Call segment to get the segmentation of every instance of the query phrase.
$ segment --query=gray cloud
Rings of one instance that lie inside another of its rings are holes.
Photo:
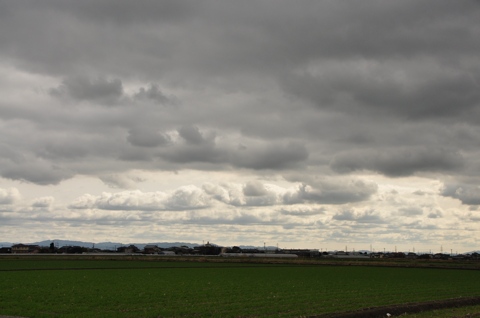
[[[354,60],[345,62],[326,62],[318,65],[320,75],[313,75],[306,72],[300,75],[293,75],[286,78],[285,85],[286,89],[296,95],[311,100],[319,107],[337,111],[349,111],[360,114],[374,116],[395,116],[412,120],[441,117],[459,117],[465,115],[480,104],[480,97],[479,88],[480,70],[462,69],[456,67],[444,67],[439,60],[438,65],[429,61],[423,62],[428,65],[421,65],[422,61],[384,63]]]
[[[127,138],[128,142],[135,146],[142,147],[154,147],[167,145],[171,142],[169,136],[153,129],[146,127],[140,128],[134,128],[129,130]]]
[[[263,184],[259,182],[252,181],[252,182],[247,183],[243,188],[243,194],[246,196],[260,196],[265,195],[268,193]]]
[[[442,218],[443,216],[442,212],[438,210],[434,210],[436,211],[432,211],[426,216],[429,218],[433,219]]]
[[[400,214],[404,216],[410,217],[415,216],[419,216],[423,215],[423,209],[419,207],[404,207],[399,210]]]
[[[0,168],[1,175],[5,178],[9,179],[25,181],[43,185],[53,184],[57,184],[66,179],[73,177],[74,173],[63,168],[41,160],[32,160],[32,161],[20,163],[10,163]]]
[[[444,196],[451,197],[460,200],[463,204],[470,205],[480,205],[480,187],[476,184],[459,184],[451,183],[453,184],[446,183],[440,193]]]
[[[340,221],[350,221],[360,223],[387,223],[376,211],[372,210],[361,211],[357,212],[350,210],[341,210],[333,216],[333,220]]]
[[[148,88],[146,89],[142,87],[140,88],[138,92],[133,95],[133,99],[140,100],[140,101],[147,100],[152,101],[159,104],[168,104],[172,103],[172,102],[171,98],[167,97],[159,88],[157,84],[150,84]]]
[[[197,126],[185,126],[178,129],[178,133],[181,138],[174,146],[162,152],[160,156],[171,162],[186,164],[198,162],[202,163],[222,165],[230,165],[239,168],[244,168],[256,170],[271,169],[276,170],[280,170],[298,166],[307,160],[308,156],[308,151],[304,145],[298,142],[291,142],[253,143],[236,148],[232,148],[230,144],[223,144],[217,143],[217,134],[214,132],[207,132],[201,131]]]
[[[247,147],[238,151],[233,159],[233,164],[238,167],[258,170],[263,169],[282,169],[294,166],[304,161],[308,158],[309,154],[307,149],[304,145],[299,143],[290,142],[286,144],[266,145],[261,148],[253,148]]]
[[[122,175],[116,174],[109,174],[111,175],[106,175],[98,177],[104,182],[104,183],[113,188],[129,189],[133,189],[138,185],[136,184],[145,180],[137,176]]]
[[[359,202],[367,200],[374,194],[376,193],[378,188],[376,184],[359,180],[341,180],[343,179],[331,180],[326,179],[324,180],[317,180],[315,181],[309,180],[309,184],[303,184],[298,188],[298,193],[286,195],[285,201],[295,203],[297,200],[325,204],[343,204],[351,202]]]
[[[94,234],[108,236],[117,228],[119,237],[129,232],[134,238],[151,237],[152,233],[174,233],[190,238],[207,237],[205,226],[197,227],[195,222],[212,225],[217,237],[229,238],[234,231],[238,238],[284,238],[290,242],[313,242],[322,227],[322,240],[403,241],[440,242],[453,225],[470,229],[480,197],[477,190],[480,108],[480,51],[479,32],[480,8],[477,1],[409,0],[394,2],[371,0],[347,3],[336,1],[293,3],[289,0],[244,2],[209,0],[200,2],[156,1],[77,1],[45,0],[41,4],[21,1],[0,2],[0,180],[2,189],[18,188],[28,199],[15,201],[8,191],[0,195],[13,235],[19,225],[32,221],[30,233],[47,234],[46,228],[64,233],[89,223]],[[475,245],[478,237],[459,233],[463,246]],[[177,175],[162,180],[164,171],[178,171]],[[130,189],[111,194],[111,189]],[[446,183],[438,193],[438,182]]]
[[[300,216],[298,217],[306,216],[317,215],[321,215],[325,214],[325,208],[313,209],[298,208],[296,209],[290,208],[288,209],[281,209],[280,212],[281,214],[295,216]]]
[[[32,207],[37,208],[50,208],[53,204],[55,200],[54,197],[50,196],[45,197],[37,198],[36,198],[32,204]]]
[[[186,127],[181,127],[178,131],[179,135],[188,143],[186,144],[197,145],[213,143],[214,141],[214,136],[213,136],[209,138],[205,138],[197,127],[193,126],[184,126]]]
[[[410,147],[412,148],[383,149],[382,151],[374,150],[364,150],[348,151],[335,156],[330,167],[339,172],[347,172],[363,170],[368,170],[378,172],[390,176],[406,176],[414,174],[418,172],[445,171],[445,172],[458,170],[462,167],[464,162],[462,156],[457,152],[444,149],[434,149],[427,147]]]
[[[313,183],[310,179],[308,184],[304,183],[300,185],[293,191],[287,191],[277,194],[281,194],[281,198],[276,199],[283,204],[316,203],[323,204],[341,204],[365,201],[369,199],[377,190],[377,185],[372,183],[366,182],[359,180],[318,180]]]
[[[89,79],[85,77],[74,77],[65,79],[59,87],[51,89],[51,94],[55,96],[68,97],[80,101],[93,101],[97,100],[101,101],[112,102],[118,101],[124,94],[122,82],[118,79],[107,79],[103,78]]]

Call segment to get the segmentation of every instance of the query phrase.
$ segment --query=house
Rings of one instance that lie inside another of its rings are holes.
[[[37,245],[30,245],[20,244],[16,244],[11,247],[11,253],[16,254],[36,253],[37,253],[40,251],[40,247]]]
[[[117,247],[117,252],[120,253],[124,253],[131,254],[140,252],[140,249],[134,245],[130,245],[128,246],[122,246],[118,248]]]
[[[417,254],[412,252],[408,252],[408,254],[406,254],[405,258],[412,259],[417,259],[418,257],[418,255]]]
[[[203,255],[219,255],[221,251],[221,247],[218,246],[214,244],[207,242],[208,243],[200,246],[193,247],[196,254]]]
[[[143,253],[146,254],[157,254],[160,250],[158,246],[156,245],[145,245]]]

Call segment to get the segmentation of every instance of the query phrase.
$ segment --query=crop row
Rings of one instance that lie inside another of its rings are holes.
[[[122,267],[130,265],[130,269],[113,268],[100,270],[95,269],[34,271],[0,271],[0,314],[40,317],[159,317],[205,317],[209,316],[224,317],[253,316],[270,317],[287,317],[353,310],[361,308],[430,300],[480,295],[480,287],[477,282],[480,277],[479,271],[445,270],[431,269],[328,266],[239,266],[223,265],[183,268],[181,264],[157,264],[158,267],[141,268],[138,264],[125,262]],[[44,263],[37,268],[45,268]],[[57,264],[57,269],[65,265]]]

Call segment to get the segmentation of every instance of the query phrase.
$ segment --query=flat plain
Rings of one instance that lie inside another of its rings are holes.
[[[252,262],[216,262],[213,258],[193,261],[179,261],[156,258],[89,259],[83,258],[52,257],[0,258],[0,315],[10,315],[29,317],[291,317],[325,315],[359,310],[369,308],[465,297],[480,297],[480,271],[476,270],[379,266],[369,266],[367,262],[360,266],[343,266],[349,263],[326,264],[305,262],[284,262],[276,264],[259,260]]]

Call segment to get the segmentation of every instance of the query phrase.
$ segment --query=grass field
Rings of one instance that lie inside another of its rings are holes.
[[[480,296],[480,272],[475,270],[408,268],[357,266],[339,266],[279,264],[150,261],[134,260],[88,260],[74,259],[70,260],[39,258],[35,259],[0,259],[0,315],[14,315],[32,317],[295,317],[356,310],[363,308],[471,296]]]

